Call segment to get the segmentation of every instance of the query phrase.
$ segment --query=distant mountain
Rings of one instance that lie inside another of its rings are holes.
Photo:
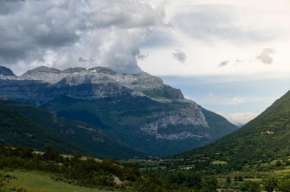
[[[200,161],[208,162],[207,167],[212,166],[211,162],[219,160],[228,163],[224,165],[224,169],[233,170],[240,170],[245,167],[256,165],[258,166],[262,163],[270,162],[277,159],[283,159],[288,160],[290,155],[290,92],[288,92],[260,115],[256,118],[233,133],[226,136],[215,142],[205,146],[177,156],[186,159],[189,161],[194,161],[197,159]],[[206,163],[203,164],[203,170],[206,166]]]
[[[112,137],[117,139],[129,146],[153,155],[162,156],[176,154],[205,144],[213,141],[237,129],[237,127],[229,122],[224,118],[212,112],[207,111],[194,102],[184,98],[180,90],[176,89],[164,84],[161,79],[144,72],[135,74],[120,74],[108,68],[102,67],[95,67],[87,70],[83,68],[71,68],[61,71],[57,69],[44,67],[40,67],[29,71],[18,77],[0,77],[0,95],[14,100],[41,105],[54,111],[59,115],[63,117],[79,120],[93,125],[101,129]]]
[[[12,71],[11,69],[10,71],[10,69],[3,66],[0,66],[0,76],[15,76],[15,75]]]
[[[75,146],[79,146],[73,151],[81,152],[85,152],[91,155],[104,158],[146,158],[148,155],[138,150],[129,147],[123,143],[109,136],[93,126],[82,122],[58,117],[55,112],[39,107],[7,100],[0,101],[0,105],[4,106],[12,110],[16,113],[21,113],[21,115],[26,115],[22,118],[30,118],[33,123],[41,127],[42,128],[38,128],[38,132],[32,133],[34,131],[33,126],[27,127],[24,133],[21,134],[21,129],[19,135],[20,140],[18,139],[17,143],[10,138],[10,134],[4,132],[0,133],[0,138],[9,138],[9,143],[24,146],[28,146],[40,149],[38,144],[34,143],[31,139],[26,137],[27,134],[37,138],[46,138],[47,142],[53,145],[57,138],[62,138],[61,141],[65,141],[70,143]],[[11,127],[12,132],[19,129],[23,126],[17,126],[11,123],[5,123]],[[55,138],[46,137],[47,134],[53,132]],[[59,150],[63,149],[56,146]],[[5,119],[4,114],[2,119]],[[1,125],[0,130],[2,130]]]

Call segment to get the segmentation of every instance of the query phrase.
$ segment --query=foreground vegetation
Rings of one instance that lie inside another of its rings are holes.
[[[190,169],[182,166],[175,169],[169,169],[171,164],[177,160],[163,160],[159,159],[151,160],[134,160],[124,161],[102,160],[90,158],[79,154],[67,155],[62,155],[51,147],[48,147],[45,153],[34,152],[32,149],[19,147],[15,148],[7,147],[0,147],[0,192],[5,191],[31,192],[40,191],[46,192],[50,191],[63,192],[71,191],[96,192],[110,191],[145,192],[172,192],[176,191],[187,192],[206,192],[229,191],[240,191],[259,192],[264,190],[269,192],[275,190],[286,192],[290,191],[290,167],[278,161],[275,161],[268,165],[268,171],[259,171],[256,169],[240,171],[234,171],[212,175],[207,172],[198,171],[194,171],[193,164]],[[216,162],[212,166],[226,166],[225,162]]]
[[[7,169],[0,171],[0,177],[2,182],[0,187],[0,191],[9,191],[36,192],[63,192],[108,192],[114,190],[106,189],[90,188],[81,186],[73,185],[56,179],[54,175],[49,173],[32,171],[18,170]]]
[[[122,164],[135,164],[135,166],[139,168],[142,173],[153,173],[165,181],[197,191],[245,191],[254,192],[279,190],[280,191],[290,191],[290,165],[286,165],[282,160],[275,160],[269,163],[263,163],[263,170],[262,170],[254,166],[250,168],[246,165],[243,170],[237,171],[233,170],[229,171],[219,171],[222,170],[226,170],[227,162],[223,161],[212,161],[210,166],[199,167],[199,170],[195,169],[195,164],[200,165],[199,162],[187,162],[182,159],[162,159],[140,160],[132,160],[127,161],[121,161]],[[207,185],[216,187],[209,189],[204,188],[206,180],[210,181]],[[211,179],[216,177],[216,181]]]
[[[102,160],[90,158],[79,154],[67,155],[62,155],[51,147],[47,147],[46,152],[42,153],[36,152],[28,148],[18,147],[14,148],[8,147],[0,147],[0,176],[0,186],[2,191],[40,191],[48,185],[47,192],[52,187],[51,191],[69,191],[73,190],[78,191],[96,191],[101,190],[132,191],[144,192],[189,191],[195,190],[208,191],[208,187],[211,187],[211,191],[215,191],[217,187],[217,180],[214,178],[203,178],[198,174],[191,174],[185,175],[183,179],[186,179],[186,184],[184,185],[177,182],[175,176],[170,174],[166,177],[157,178],[153,172],[141,174],[138,167],[130,163],[124,166],[117,161],[109,160]]]
[[[114,161],[92,159],[75,153],[73,156],[61,156],[58,151],[55,151],[49,146],[44,154],[36,153],[31,149],[19,147],[15,148],[1,147],[0,152],[0,168],[24,169],[31,171],[40,171],[54,174],[54,179],[60,181],[79,186],[90,187],[102,187],[106,188],[108,187],[117,189],[128,190],[140,189],[140,191],[150,189],[157,191],[172,190],[171,188],[166,187],[171,185],[166,185],[153,176],[149,175],[141,175],[138,169],[133,167],[123,167]]]

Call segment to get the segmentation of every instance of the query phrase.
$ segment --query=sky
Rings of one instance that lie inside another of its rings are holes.
[[[187,99],[193,100],[203,107],[222,115],[232,122],[238,124],[244,124],[258,115],[289,90],[290,70],[290,24],[288,20],[290,16],[290,0],[273,1],[267,0],[245,0],[241,1],[231,0],[77,0],[0,0],[0,65],[11,68],[18,76],[30,69],[43,65],[61,69],[80,66],[87,68],[97,66],[106,66],[123,73],[135,73],[143,71],[162,78],[164,82],[176,88],[180,88]]]

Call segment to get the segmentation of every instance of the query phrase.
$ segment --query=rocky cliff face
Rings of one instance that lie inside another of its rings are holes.
[[[71,68],[61,71],[57,69],[43,67],[39,67],[25,73],[21,76],[0,76],[0,95],[7,98],[46,106],[67,117],[74,118],[103,127],[111,135],[125,142],[129,145],[133,145],[142,150],[155,154],[159,154],[159,151],[164,152],[162,155],[168,155],[189,149],[218,138],[221,136],[231,132],[237,128],[224,119],[224,126],[221,134],[216,135],[218,127],[210,126],[201,108],[194,102],[185,99],[179,89],[175,89],[169,86],[164,84],[162,80],[147,73],[129,74],[120,74],[108,68],[102,67],[96,67],[87,70],[83,68]],[[155,150],[158,146],[163,147],[164,150]],[[184,143],[179,146],[179,142]],[[152,146],[155,142],[156,146]]]

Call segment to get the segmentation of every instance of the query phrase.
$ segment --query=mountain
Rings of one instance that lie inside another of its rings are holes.
[[[14,109],[4,104],[9,101],[2,98],[0,100],[0,138],[5,140],[6,143],[15,146],[31,147],[32,148],[43,151],[47,145],[53,145],[57,149],[61,151],[66,153],[70,153],[75,151],[80,152],[84,152],[85,150],[75,145],[65,138],[57,134],[51,130],[38,123],[34,121],[30,118],[20,113]]]
[[[286,163],[289,158],[290,154],[290,92],[288,92],[256,118],[238,130],[212,143],[205,146],[177,156],[179,158],[183,158],[187,161],[203,161],[203,169],[206,167],[213,166],[211,162],[216,161],[225,161],[224,169],[231,170],[240,170],[244,168],[253,166],[254,165],[259,166],[263,163],[269,163],[274,160],[281,159],[285,160]]]
[[[34,131],[32,125],[31,131],[28,126],[25,133],[19,134],[20,139],[17,145],[30,146],[39,149],[44,149],[40,148],[28,138],[26,138],[26,134],[31,135],[34,137],[46,137],[47,133],[53,131],[54,137],[66,141],[80,148],[78,150],[74,149],[74,151],[82,152],[86,152],[91,155],[104,158],[119,158],[123,159],[128,158],[145,158],[148,156],[146,154],[138,150],[129,147],[123,143],[109,136],[93,126],[79,121],[71,120],[63,118],[57,116],[55,112],[48,110],[44,108],[31,105],[27,104],[24,104],[8,100],[1,100],[0,104],[12,110],[16,113],[20,113],[26,118],[30,118],[33,123],[42,127],[37,131],[39,132],[31,133]],[[10,134],[3,132],[0,134],[0,138],[9,138],[10,143],[14,145],[17,143],[11,141]],[[22,127],[14,125],[10,123],[5,123],[14,129],[19,129]],[[49,137],[48,138],[49,143],[54,145],[54,140]],[[62,150],[63,149],[56,146],[58,149]],[[0,127],[1,131],[2,129],[1,125]],[[3,119],[5,118],[3,115]],[[79,150],[84,149],[86,150]]]
[[[12,71],[11,69],[10,71],[10,69],[3,66],[0,66],[0,76],[15,76],[15,75]]]
[[[175,154],[200,146],[213,141],[237,129],[237,127],[229,122],[224,118],[199,106],[195,102],[185,99],[181,91],[164,84],[161,79],[144,72],[135,74],[122,74],[105,67],[95,67],[87,70],[83,68],[71,68],[61,71],[57,69],[44,67],[40,67],[31,70],[18,77],[0,77],[0,95],[18,101],[31,103],[43,106],[56,112],[60,116],[85,122],[99,128],[110,136],[119,140],[129,146],[157,156],[163,156]]]

